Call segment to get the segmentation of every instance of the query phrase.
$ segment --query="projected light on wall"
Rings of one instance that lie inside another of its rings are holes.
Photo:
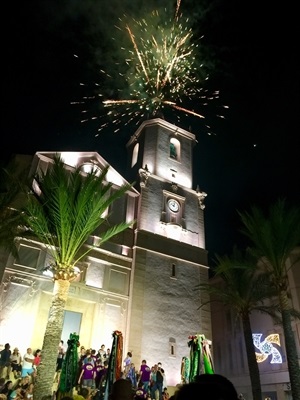
[[[275,345],[280,346],[280,339],[279,334],[271,334],[266,337],[262,342],[261,340],[262,334],[252,334],[254,346],[261,351],[260,352],[260,353],[255,352],[257,362],[260,363],[266,360],[270,357],[271,357],[271,359],[270,363],[273,364],[281,364],[282,362],[282,357],[279,351],[273,344],[277,344]]]

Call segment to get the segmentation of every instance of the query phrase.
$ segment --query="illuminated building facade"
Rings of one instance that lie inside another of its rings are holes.
[[[113,223],[136,220],[133,226],[99,249],[93,249],[78,267],[81,272],[76,281],[72,282],[66,307],[62,339],[66,342],[71,332],[79,332],[81,345],[98,349],[104,342],[107,348],[111,346],[113,330],[121,330],[124,338],[124,355],[129,351],[133,351],[133,361],[138,369],[143,358],[151,366],[162,361],[170,387],[180,383],[181,359],[189,355],[188,336],[200,333],[211,339],[211,326],[210,307],[199,310],[200,302],[206,299],[206,295],[194,291],[195,285],[206,282],[208,277],[207,253],[205,249],[204,208],[205,193],[193,188],[192,175],[193,170],[192,161],[193,147],[197,142],[193,134],[158,118],[144,122],[130,139],[127,145],[129,162],[128,166],[130,181],[136,181],[136,186],[108,210],[108,220]],[[0,303],[1,310],[0,343],[10,342],[12,346],[18,346],[23,354],[29,345],[32,349],[41,348],[54,285],[50,276],[45,275],[44,269],[50,261],[42,243],[23,240],[19,242],[19,261],[10,254],[1,253],[1,263],[0,278],[1,282]],[[101,169],[108,164],[97,152],[61,152],[67,169],[82,166],[83,173],[93,169]],[[56,152],[37,152],[30,160],[27,156],[21,160],[31,164],[31,173],[41,170],[45,171]],[[127,181],[111,165],[106,179],[118,187]],[[98,231],[89,239],[86,246],[92,245],[102,233]]]

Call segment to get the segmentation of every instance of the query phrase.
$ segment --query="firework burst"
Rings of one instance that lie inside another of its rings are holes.
[[[195,99],[202,100],[202,106],[210,99],[218,98],[219,93],[215,92],[208,96],[204,89],[203,84],[208,78],[203,71],[203,66],[196,62],[196,57],[198,44],[192,41],[192,30],[189,26],[188,20],[183,18],[180,12],[180,1],[177,0],[175,11],[172,18],[168,18],[157,11],[153,11],[148,19],[144,18],[140,20],[124,18],[120,19],[117,30],[127,37],[129,45],[121,48],[125,57],[116,65],[115,71],[123,78],[123,89],[118,89],[117,96],[107,96],[103,93],[96,94],[110,117],[110,122],[100,123],[99,131],[112,122],[116,125],[115,131],[119,130],[119,125],[126,125],[134,121],[138,124],[142,119],[157,116],[163,116],[166,108],[174,110],[178,121],[182,113],[200,118],[205,118],[202,114],[183,106],[183,101]],[[113,78],[112,73],[108,74],[101,69],[102,74],[107,78]],[[122,62],[126,65],[125,72],[121,71]],[[91,118],[101,120],[101,115]]]

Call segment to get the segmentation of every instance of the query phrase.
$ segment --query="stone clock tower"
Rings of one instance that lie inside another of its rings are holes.
[[[134,363],[138,363],[145,358],[150,367],[160,361],[167,372],[167,383],[172,386],[180,382],[180,370],[182,357],[188,356],[189,350],[187,344],[189,335],[200,333],[211,339],[211,323],[209,307],[199,310],[200,303],[204,301],[206,295],[194,289],[197,284],[206,282],[208,278],[207,253],[205,249],[204,220],[204,201],[206,193],[193,189],[192,174],[192,161],[193,147],[197,143],[195,135],[169,123],[159,118],[145,121],[130,139],[127,145],[129,156],[129,168],[132,180],[136,182],[137,188],[141,193],[138,206],[129,300],[128,327],[129,336],[126,341],[126,347],[133,352]]]

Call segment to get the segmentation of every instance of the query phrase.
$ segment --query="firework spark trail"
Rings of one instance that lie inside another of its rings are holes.
[[[181,3],[181,0],[177,0],[177,2],[175,14],[175,19],[177,22],[178,18],[178,15]]]
[[[136,43],[133,35],[128,25],[126,25],[126,28],[129,34],[130,38],[132,42],[137,55],[140,62],[142,68],[147,79],[148,82],[149,80],[148,75],[145,67],[140,53],[138,49],[138,47]]]
[[[108,106],[111,105],[115,104],[116,105],[133,104],[138,103],[141,101],[139,100],[106,100],[102,102],[104,103],[103,104]]]
[[[178,106],[177,104],[169,101],[164,101],[164,103],[169,105],[177,110],[182,111],[191,115],[197,116],[197,117],[201,118],[205,118],[204,116],[191,110]]]
[[[172,59],[170,64],[168,68],[167,69],[165,77],[162,81],[162,87],[164,87],[166,83],[166,82],[171,80],[171,71],[172,71],[175,64],[182,58],[184,58],[191,54],[191,51],[188,52],[179,56],[177,56],[178,53],[180,49],[184,44],[186,42],[190,35],[188,33],[186,36],[179,41],[176,45],[176,52]]]

